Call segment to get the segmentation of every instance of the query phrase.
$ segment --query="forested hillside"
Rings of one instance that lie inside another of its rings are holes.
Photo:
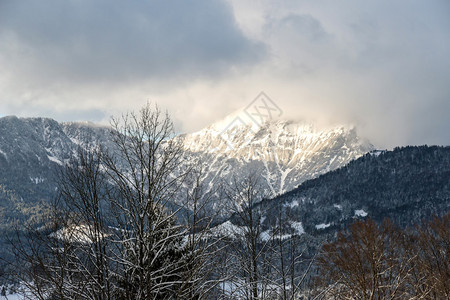
[[[376,221],[380,221],[384,218],[390,218],[399,225],[403,226],[415,224],[434,215],[442,215],[450,210],[450,147],[428,146],[410,146],[393,149],[393,151],[375,151],[353,161],[341,168],[305,182],[292,191],[273,199],[261,202],[256,208],[266,215],[265,223],[270,224],[279,213],[273,213],[281,209],[286,218],[298,222],[302,222],[305,232],[313,234],[343,229],[346,224],[357,218],[364,218],[369,216]]]

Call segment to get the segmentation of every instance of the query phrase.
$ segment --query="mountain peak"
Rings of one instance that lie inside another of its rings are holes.
[[[282,110],[262,91],[253,101],[246,106],[240,108],[226,116],[222,119],[193,134],[196,135],[202,135],[206,134],[219,135],[241,129],[248,130],[249,128],[252,132],[256,132],[261,127],[265,126],[266,123],[270,123],[278,120],[282,114]]]
[[[244,110],[238,110],[219,121],[197,132],[176,137],[184,146],[186,153],[202,157],[209,169],[218,174],[223,171],[233,173],[248,173],[247,171],[259,171],[265,179],[272,195],[276,195],[289,190],[306,180],[342,166],[352,160],[374,149],[372,145],[367,141],[358,137],[356,127],[340,125],[328,128],[317,128],[314,123],[303,121],[297,121],[278,119],[267,119],[262,123],[256,123]]]
[[[242,128],[249,127],[253,130],[256,130],[259,125],[253,121],[249,114],[245,113],[245,107],[239,109],[234,111],[221,119],[202,129],[192,134],[197,135],[202,135],[206,134],[219,135],[224,132],[237,128]]]
[[[220,120],[194,133],[182,135],[183,142],[186,149],[195,152],[199,151],[213,153],[225,152],[233,157],[238,157],[243,154],[241,150],[245,148],[257,147],[261,149],[266,148],[289,148],[294,151],[300,149],[307,143],[313,143],[324,142],[330,138],[344,135],[366,146],[368,152],[373,147],[366,141],[360,139],[357,135],[355,126],[347,125],[342,125],[326,128],[318,128],[313,122],[302,121],[284,120],[280,118],[264,119],[259,123],[248,113],[243,109],[239,109]]]

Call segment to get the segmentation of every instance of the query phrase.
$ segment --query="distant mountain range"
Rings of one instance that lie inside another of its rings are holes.
[[[310,233],[340,229],[349,221],[367,215],[377,220],[390,216],[404,225],[450,209],[450,151],[449,147],[414,147],[398,148],[393,151],[375,151],[370,143],[357,137],[356,128],[338,127],[319,131],[311,124],[277,120],[268,121],[260,125],[248,122],[238,112],[195,133],[180,135],[173,138],[183,143],[184,149],[183,164],[188,165],[194,162],[200,162],[203,169],[202,183],[210,191],[217,184],[233,184],[233,180],[241,180],[250,173],[255,172],[262,177],[264,193],[268,199],[259,204],[263,210],[273,212],[264,219],[269,227],[274,210],[282,208],[294,222],[301,222],[305,231]],[[45,118],[19,118],[11,116],[0,118],[0,228],[7,228],[13,222],[24,222],[41,214],[43,209],[56,195],[59,169],[70,159],[75,157],[78,147],[88,149],[99,143],[109,148],[113,147],[110,137],[110,128],[89,123],[61,123]],[[218,193],[210,208],[220,210],[224,201]],[[229,216],[229,210],[221,215]]]
[[[185,149],[182,168],[196,161],[203,165],[202,182],[210,190],[217,184],[231,184],[232,180],[239,180],[251,172],[258,171],[264,179],[267,195],[275,196],[292,189],[304,181],[339,167],[373,149],[371,144],[358,138],[355,128],[338,127],[322,131],[316,131],[311,124],[297,123],[282,121],[271,121],[258,126],[243,122],[232,124],[233,114],[222,121],[214,124],[196,133],[181,135],[174,138],[183,143]],[[12,116],[0,118],[0,185],[2,210],[0,216],[2,220],[18,219],[25,220],[28,214],[38,213],[38,205],[48,203],[56,196],[58,169],[75,156],[79,147],[87,149],[99,143],[109,149],[114,148],[110,139],[110,128],[89,123],[59,123],[51,119],[41,118],[19,118]],[[211,209],[221,209],[221,203],[212,203]],[[220,195],[215,195],[215,201],[220,202]]]
[[[205,193],[211,196],[207,208],[211,213],[219,216],[218,220],[223,220],[229,217],[231,212],[225,209],[227,201],[216,187],[223,185],[232,185],[234,181],[241,181],[251,173],[257,173],[264,179],[261,187],[266,195],[275,196],[292,189],[304,181],[342,166],[373,149],[372,145],[358,137],[355,129],[342,126],[325,130],[315,130],[312,124],[273,120],[257,125],[253,122],[232,115],[196,133],[175,136],[174,139],[183,144],[184,149],[181,169],[195,164],[202,169],[201,181]],[[59,123],[51,119],[43,118],[19,118],[10,116],[0,118],[0,269],[5,268],[4,259],[8,260],[7,243],[7,236],[13,232],[15,225],[22,226],[30,221],[37,220],[43,215],[57,195],[59,172],[70,159],[76,158],[79,147],[89,149],[98,144],[110,149],[114,148],[110,138],[110,128],[90,123]],[[192,189],[190,185],[186,184],[185,189]],[[174,198],[174,202],[182,200]]]

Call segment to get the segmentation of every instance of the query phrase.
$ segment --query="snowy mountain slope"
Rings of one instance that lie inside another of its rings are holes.
[[[61,124],[51,119],[41,118],[19,118],[12,116],[0,118],[0,185],[14,192],[25,201],[51,200],[54,196],[57,180],[57,169],[76,155],[79,147],[89,148],[98,143],[108,145],[108,128],[96,126],[91,124],[65,123]]]
[[[182,135],[177,137],[183,144],[186,150],[185,161],[190,161],[194,157],[201,161],[206,170],[203,180],[210,186],[214,186],[213,182],[220,181],[227,184],[232,184],[233,178],[242,178],[253,172],[261,174],[267,190],[265,194],[271,196],[279,195],[294,188],[304,181],[340,167],[352,160],[372,150],[373,146],[368,142],[359,138],[354,127],[339,126],[334,128],[323,130],[316,130],[313,124],[280,120],[267,120],[260,125],[246,119],[245,115],[239,111],[195,133]]]
[[[402,229],[411,228],[429,220],[434,216],[443,216],[450,212],[450,146],[408,146],[396,148],[392,151],[372,151],[342,167],[302,183],[298,188],[271,199],[265,199],[252,206],[252,223],[248,222],[249,210],[244,214],[240,211],[234,213],[227,219],[212,228],[213,233],[230,238],[246,238],[246,234],[250,229],[247,224],[252,224],[252,229],[257,235],[259,241],[263,246],[267,241],[282,242],[286,245],[296,245],[294,251],[298,256],[311,258],[318,254],[323,244],[335,240],[338,232],[347,229],[352,222],[369,218],[380,224],[387,217]]]
[[[55,198],[57,194],[58,179],[58,173],[63,164],[75,156],[79,146],[90,148],[98,142],[107,146],[109,129],[105,127],[100,127],[85,123],[80,124],[74,123],[62,124],[50,119],[42,118],[19,118],[12,116],[0,118],[0,265],[0,270],[6,270],[5,260],[12,259],[9,249],[8,235],[13,233],[17,225],[26,225],[29,221],[38,220],[48,212],[49,205]]]

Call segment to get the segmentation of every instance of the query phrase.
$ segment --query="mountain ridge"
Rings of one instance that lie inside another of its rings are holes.
[[[233,121],[227,125],[221,121],[194,133],[181,135],[176,138],[184,145],[185,150],[195,153],[204,153],[209,166],[213,166],[218,163],[227,164],[227,158],[230,164],[235,170],[240,169],[242,165],[257,162],[253,169],[260,170],[265,178],[271,194],[276,195],[292,189],[305,180],[312,178],[341,166],[375,148],[366,140],[359,138],[354,127],[340,126],[325,130],[316,130],[312,123],[280,120],[267,120],[261,124],[256,126],[252,123],[239,123],[244,117],[238,119],[230,117],[224,119]]]
[[[266,192],[274,196],[288,191],[304,181],[339,167],[373,149],[371,144],[360,139],[353,128],[338,127],[327,131],[316,131],[311,124],[279,120],[267,120],[267,122],[255,125],[240,123],[235,126],[228,126],[225,121],[237,119],[232,117],[215,123],[201,130],[202,134],[195,133],[176,136],[174,140],[182,142],[184,146],[183,160],[180,168],[186,167],[200,161],[205,172],[201,179],[210,192],[216,184],[231,184],[235,178],[244,178],[252,171],[259,172],[264,178]],[[111,127],[85,122],[65,122],[61,123],[49,118],[20,118],[13,116],[0,118],[0,184],[17,193],[18,197],[28,201],[51,200],[55,195],[57,176],[55,170],[65,165],[70,159],[75,158],[79,147],[89,149],[100,144],[111,150],[114,146],[110,139]],[[216,194],[211,209],[223,210],[222,195]],[[245,122],[254,122],[248,118]]]

